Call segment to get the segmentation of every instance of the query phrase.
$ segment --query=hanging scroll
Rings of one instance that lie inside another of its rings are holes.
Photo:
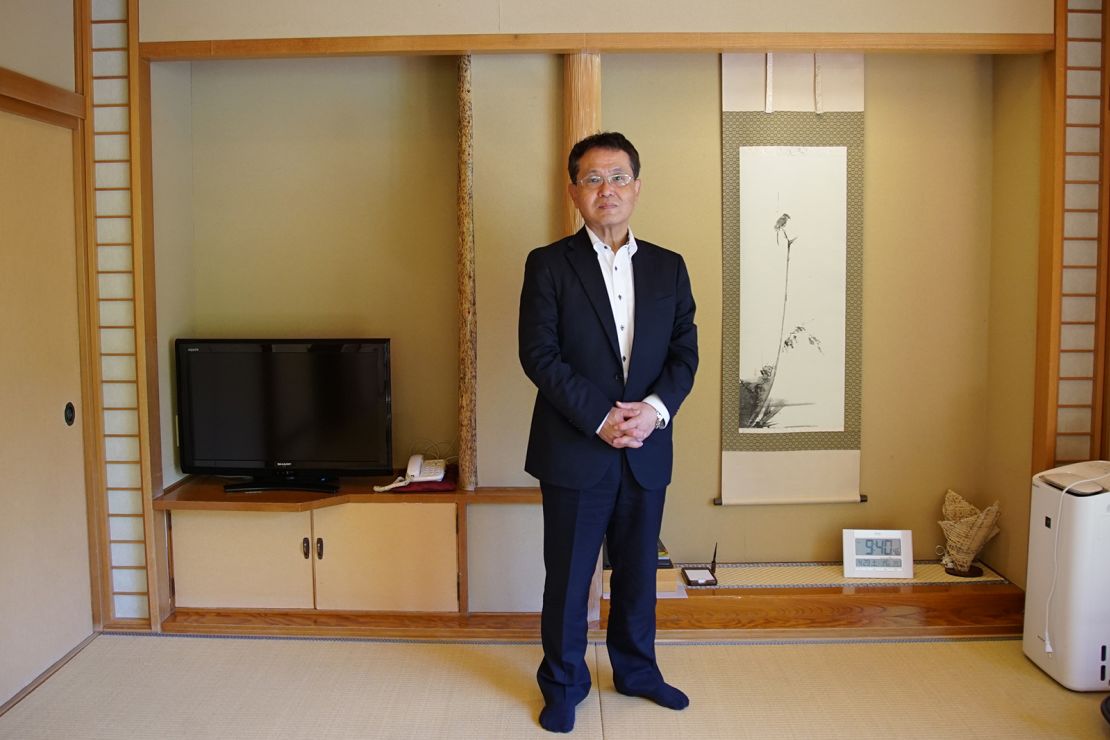
[[[862,286],[862,173],[863,113],[857,109],[863,101],[841,93],[855,89],[850,80],[856,77],[862,90],[862,59],[837,57],[820,76],[823,55],[775,55],[774,92],[766,88],[767,75],[761,76],[762,93],[750,74],[764,55],[741,55],[744,59],[724,58],[722,80],[734,90],[721,95],[726,104],[745,97],[734,89],[744,85],[760,110],[724,110],[722,116],[724,191],[724,334],[722,388],[722,504],[810,503],[859,501]],[[803,107],[807,96],[796,92],[799,80],[809,80],[809,110],[782,110],[780,106]],[[819,80],[834,79],[838,95],[823,94]],[[778,94],[784,79],[794,81],[795,94]]]

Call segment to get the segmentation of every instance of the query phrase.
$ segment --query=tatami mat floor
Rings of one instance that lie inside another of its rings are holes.
[[[540,702],[533,675],[541,653],[537,644],[514,644],[100,635],[64,667],[0,719],[0,738],[90,740],[125,738],[470,738],[481,739],[551,737],[535,724]],[[1099,713],[1101,695],[1068,692],[1023,657],[1019,640],[986,641],[685,643],[659,645],[659,661],[668,679],[688,692],[693,704],[682,713],[616,694],[604,645],[592,644],[587,652],[596,688],[579,708],[573,737],[639,740],[686,738],[770,739],[779,738],[1110,738],[1110,730]]]

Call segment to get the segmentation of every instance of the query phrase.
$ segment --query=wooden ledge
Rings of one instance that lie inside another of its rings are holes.
[[[341,480],[339,492],[332,494],[282,490],[242,493],[228,493],[223,490],[224,479],[208,476],[187,479],[172,487],[152,501],[155,510],[277,511],[286,512],[303,512],[351,503],[430,503],[485,504],[540,503],[539,488],[480,488],[473,492],[459,491],[392,493],[375,493],[372,486],[390,482],[390,478],[353,478]]]
[[[986,635],[1005,636],[1021,635],[1023,627],[1024,591],[1010,583],[967,583],[946,585],[847,586],[838,588],[790,588],[720,589],[711,592],[693,591],[688,599],[660,599],[657,608],[657,626],[661,636],[690,639],[709,639],[706,634],[724,631],[733,636],[788,631],[796,638],[798,629],[806,634],[869,637],[982,636]],[[603,602],[603,619],[607,611]]]

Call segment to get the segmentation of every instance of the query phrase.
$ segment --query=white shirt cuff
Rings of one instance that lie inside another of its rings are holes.
[[[657,394],[652,394],[642,400],[643,402],[652,406],[663,418],[663,427],[665,428],[670,423],[670,415],[665,405]]]

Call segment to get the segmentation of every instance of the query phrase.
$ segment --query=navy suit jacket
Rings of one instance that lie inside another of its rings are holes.
[[[537,387],[525,465],[526,471],[543,482],[567,488],[585,488],[597,483],[622,453],[638,483],[645,488],[663,488],[670,482],[673,463],[672,442],[673,418],[691,389],[698,362],[694,301],[686,265],[679,254],[639,239],[632,263],[635,295],[635,323],[629,374],[625,382],[611,306],[594,248],[584,228],[576,234],[532,251],[527,258],[519,311],[519,357],[525,373]],[[672,424],[651,434],[640,448],[621,451],[606,444],[595,432],[617,401],[640,401],[655,392],[671,414]]]

